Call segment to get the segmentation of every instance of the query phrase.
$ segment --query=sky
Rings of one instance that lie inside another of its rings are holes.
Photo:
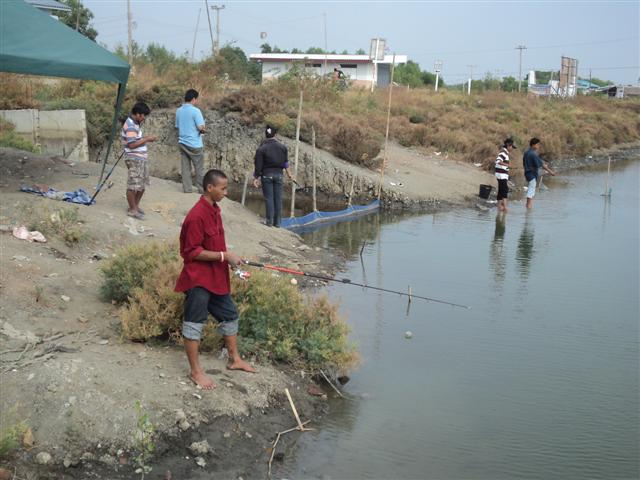
[[[626,84],[637,84],[640,80],[640,1],[446,1],[398,1],[394,2],[312,1],[279,2],[263,1],[209,1],[209,6],[224,5],[220,13],[220,44],[241,47],[247,54],[260,52],[260,44],[267,42],[283,49],[325,47],[325,18],[327,50],[354,52],[361,47],[368,53],[371,37],[386,38],[389,53],[406,55],[424,70],[432,71],[434,62],[443,61],[442,74],[447,83],[461,83],[472,73],[474,80],[490,74],[498,77],[519,75],[519,44],[528,47],[521,52],[523,77],[529,70],[559,70],[561,55],[578,58],[578,74],[585,79],[591,76]],[[133,39],[143,47],[154,41],[177,53],[192,52],[195,32],[195,58],[200,59],[211,54],[211,39],[204,0],[130,0],[134,24]],[[95,14],[93,25],[99,33],[97,41],[110,47],[127,44],[127,0],[83,0],[83,4]],[[212,29],[215,37],[215,12],[210,9]]]

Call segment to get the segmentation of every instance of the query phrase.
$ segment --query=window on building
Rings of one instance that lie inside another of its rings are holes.
[[[307,67],[310,67],[319,68],[323,65],[320,63],[308,63],[304,65]]]
[[[357,68],[357,64],[340,64],[340,67],[343,68],[351,68],[355,69]]]

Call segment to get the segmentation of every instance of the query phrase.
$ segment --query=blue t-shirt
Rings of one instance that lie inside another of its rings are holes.
[[[197,127],[205,125],[205,123],[201,110],[189,103],[186,103],[177,109],[176,114],[176,123],[175,125],[179,132],[179,143],[192,148],[202,148],[203,144],[202,137]]]
[[[530,181],[535,178],[536,180],[539,176],[539,169],[544,165],[538,154],[536,150],[530,148],[525,151],[523,158],[524,174],[527,181]]]

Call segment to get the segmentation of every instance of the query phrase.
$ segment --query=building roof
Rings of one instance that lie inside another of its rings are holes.
[[[250,59],[264,62],[293,61],[297,60],[314,61],[322,61],[346,63],[371,63],[370,55],[351,55],[329,54],[302,54],[280,53],[261,53],[250,55]],[[403,64],[407,62],[407,55],[395,55],[395,64]],[[389,64],[393,63],[393,55],[385,55],[384,60],[377,62]]]
[[[59,11],[70,12],[73,10],[69,6],[55,0],[24,0],[25,2],[30,4],[37,8],[44,10],[53,11]]]
[[[66,25],[53,18],[48,14],[21,0],[1,0],[0,5],[0,71],[37,75],[99,80],[126,84],[128,78],[130,67],[125,61]]]

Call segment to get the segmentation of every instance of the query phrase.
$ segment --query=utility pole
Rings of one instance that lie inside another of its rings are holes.
[[[519,45],[515,48],[519,50],[519,67],[518,88],[518,92],[521,92],[522,72],[522,56],[523,50],[527,49],[528,48],[524,45]]]
[[[205,0],[205,5],[206,9],[210,35],[212,48],[212,55],[216,54],[215,53],[215,44],[211,27],[211,21],[209,11],[208,0]]]
[[[77,10],[76,21],[76,26],[75,30],[78,31],[79,31],[80,16],[81,6],[80,0],[77,0],[76,6]]]
[[[468,86],[468,90],[467,92],[469,96],[471,93],[471,85],[473,74],[473,69],[477,66],[473,65],[468,65],[468,67],[470,70],[469,75]]]
[[[324,63],[323,76],[327,74],[327,53],[328,48],[327,43],[327,30],[326,13],[323,13],[324,33],[324,54],[325,52]]]
[[[198,13],[195,31],[194,32],[194,36],[192,48],[191,56],[191,60],[193,63],[194,59],[194,54],[195,50],[196,40],[199,24],[199,20],[201,13],[201,8],[200,8]]]
[[[132,18],[130,0],[127,0],[127,10],[128,32],[128,61],[131,66],[133,63],[133,57],[132,46],[133,42],[132,37]]]
[[[437,92],[438,91],[439,81],[439,75],[442,69],[443,62],[439,60],[434,63],[434,70],[436,74],[435,86],[435,90],[433,91]]]
[[[219,38],[220,32],[220,10],[221,10],[225,9],[225,5],[215,5],[211,7],[211,9],[216,11],[216,39],[214,47],[214,55],[218,55],[220,48]]]

